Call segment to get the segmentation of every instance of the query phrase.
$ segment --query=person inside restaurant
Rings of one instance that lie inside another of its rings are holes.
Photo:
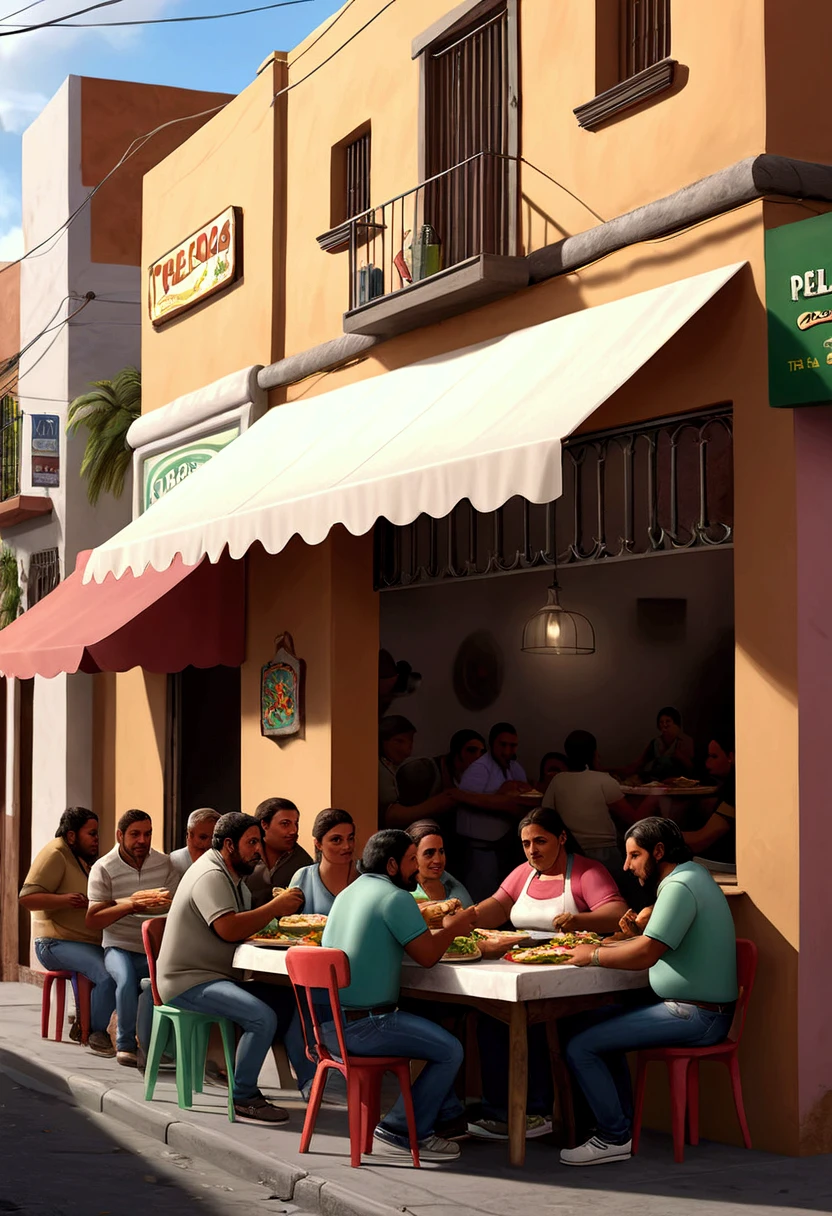
[[[388,715],[380,720],[378,738],[379,760],[379,778],[378,787],[379,809],[379,822],[386,822],[387,809],[399,802],[399,794],[396,776],[399,767],[410,758],[413,752],[416,728],[408,719],[401,715]]]
[[[465,728],[455,732],[450,740],[448,752],[434,759],[440,776],[440,789],[450,789],[458,786],[463,775],[472,764],[483,756],[487,750],[485,740],[480,733],[472,729]]]
[[[371,837],[363,852],[360,877],[336,898],[324,930],[322,946],[344,951],[349,959],[351,984],[339,993],[345,1021],[346,1046],[351,1054],[373,1056],[400,1056],[427,1061],[412,1088],[420,1160],[439,1163],[458,1159],[460,1147],[447,1137],[465,1134],[464,1112],[453,1086],[464,1055],[461,1043],[448,1032],[429,1020],[398,1009],[402,960],[405,952],[420,966],[431,967],[438,962],[456,936],[469,935],[477,920],[472,907],[447,916],[441,929],[429,930],[413,897],[418,881],[417,847],[404,831],[384,830]],[[409,1158],[410,1150],[403,1101],[400,1097],[374,1130],[375,1145],[398,1158]],[[340,1051],[332,1018],[321,1027],[328,1047],[335,1053]]]
[[[736,799],[734,742],[732,729],[723,728],[710,740],[706,765],[709,773],[720,782],[715,803],[715,808],[701,827],[696,830],[683,833],[686,844],[696,856],[707,862],[713,862],[730,867],[736,865],[736,816],[735,807]]]
[[[302,911],[307,914],[329,915],[336,896],[359,876],[354,862],[355,842],[355,827],[352,815],[341,809],[329,808],[320,812],[314,822],[312,831],[317,860],[311,865],[299,869],[291,879],[290,888],[299,890],[303,894]]]
[[[695,768],[694,741],[684,733],[681,714],[674,707],[666,706],[659,710],[656,721],[658,733],[648,744],[637,761],[618,771],[617,775],[623,778],[638,775],[645,781],[660,781],[681,776],[691,776]]]
[[[210,850],[185,873],[170,907],[157,964],[157,984],[163,1001],[188,1011],[227,1018],[242,1028],[234,1069],[233,1098],[235,1117],[242,1122],[271,1125],[287,1122],[289,1113],[265,1099],[259,1088],[260,1070],[275,1040],[281,1038],[297,1010],[290,990],[266,983],[243,982],[243,973],[232,964],[236,947],[275,918],[296,913],[300,904],[300,893],[288,891],[253,910],[250,891],[243,880],[253,871],[262,849],[260,822],[253,817],[233,811],[217,820]]]
[[[457,808],[460,793],[454,785],[443,788],[441,773],[436,760],[428,757],[414,757],[410,755],[399,763],[395,757],[403,753],[407,741],[412,752],[412,737],[404,733],[385,739],[383,734],[394,726],[385,727],[385,722],[406,723],[406,719],[384,719],[380,727],[379,745],[381,758],[380,763],[379,794],[382,826],[404,829],[415,817],[441,818]],[[392,803],[386,801],[394,796]]]
[[[206,852],[210,849],[214,826],[220,817],[219,812],[211,808],[201,808],[191,812],[188,818],[186,833],[186,844],[183,848],[172,851],[169,855],[171,862],[180,874],[184,874],[187,869]]]
[[[150,816],[142,810],[134,809],[126,812],[118,821],[116,846],[92,865],[88,883],[88,905],[85,922],[89,929],[102,932],[105,966],[115,983],[117,1018],[117,1063],[129,1067],[138,1067],[137,1041],[142,1054],[147,1051],[152,1015],[152,996],[149,988],[141,990],[141,981],[148,978],[148,966],[142,938],[142,923],[147,917],[166,914],[180,878],[169,857],[151,848],[153,826]]]
[[[577,1031],[567,1044],[566,1060],[592,1111],[596,1126],[595,1133],[581,1146],[560,1152],[562,1164],[581,1166],[627,1160],[631,1155],[633,1109],[630,1074],[626,1058],[627,1051],[666,1046],[708,1047],[724,1040],[731,1026],[737,996],[736,945],[734,923],[725,895],[705,868],[694,862],[677,823],[653,816],[634,825],[626,836],[626,866],[644,887],[653,909],[642,934],[596,947],[579,944],[573,951],[572,964],[622,970],[649,970],[649,984],[655,999],[649,1005],[628,1011],[612,1010],[586,1019],[595,1023]]]
[[[493,896],[477,906],[477,925],[482,928],[498,928],[508,920],[512,927],[542,934],[583,930],[599,933],[614,933],[627,908],[610,873],[598,862],[569,852],[569,836],[559,815],[552,808],[542,807],[530,812],[519,824],[519,832],[527,860],[506,878]],[[508,1029],[504,1024],[482,1014],[478,1020],[478,1037],[482,1067],[483,1104],[482,1117],[468,1124],[469,1133],[480,1139],[507,1140],[508,1064]],[[527,1139],[545,1135],[552,1130],[553,1087],[545,1027],[539,1024],[529,1027],[529,1082],[527,1106]]]
[[[538,781],[536,787],[539,792],[545,794],[553,778],[559,773],[567,771],[569,767],[566,754],[558,752],[548,752],[541,758]]]
[[[528,801],[523,802],[523,796],[536,793],[527,781],[525,770],[517,760],[518,736],[514,726],[506,722],[494,724],[489,733],[488,751],[466,769],[459,784],[461,805],[458,810],[456,827],[460,848],[460,877],[475,899],[484,899],[497,885],[514,860],[516,840],[514,826],[518,817],[528,809]]]
[[[89,928],[84,921],[88,902],[88,876],[99,854],[99,827],[97,815],[86,808],[70,807],[62,813],[54,840],[49,841],[32,862],[19,896],[19,907],[31,913],[35,953],[41,965],[48,971],[65,970],[83,974],[94,986],[91,994],[89,1050],[107,1058],[115,1055],[107,1030],[115,1005],[115,984],[105,965],[101,930]],[[70,1035],[71,1040],[79,1042],[82,1034],[78,1011]]]
[[[251,892],[253,906],[257,908],[270,901],[274,888],[287,888],[292,877],[298,869],[313,864],[313,859],[298,842],[299,832],[299,812],[297,806],[287,798],[273,797],[260,803],[255,810],[254,817],[260,824],[263,838],[261,856],[250,875],[246,879],[246,884]]]
[[[633,823],[634,814],[619,783],[607,773],[601,771],[596,738],[589,731],[577,730],[568,735],[564,745],[568,769],[554,776],[543,798],[543,806],[554,807],[586,856],[599,861],[615,874],[622,869],[623,857],[617,843],[617,826],[614,817],[624,824]]]
[[[415,893],[417,900],[441,901],[458,898],[463,907],[470,907],[473,902],[465,886],[445,869],[446,861],[445,845],[442,830],[434,820],[420,820],[408,827],[407,833],[417,846],[418,884]]]

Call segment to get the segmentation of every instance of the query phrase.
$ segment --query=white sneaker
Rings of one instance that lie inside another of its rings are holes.
[[[582,1166],[629,1160],[632,1155],[632,1141],[628,1140],[623,1144],[617,1145],[609,1143],[594,1135],[584,1144],[573,1149],[563,1149],[560,1154],[560,1162],[565,1165]]]

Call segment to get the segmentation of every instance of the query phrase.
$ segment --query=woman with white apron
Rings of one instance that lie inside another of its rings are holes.
[[[627,908],[610,873],[598,862],[568,852],[569,836],[558,813],[551,808],[539,807],[523,819],[518,827],[527,862],[513,870],[492,897],[477,906],[479,927],[498,928],[508,920],[513,928],[527,930],[540,939],[549,938],[556,932],[583,931],[614,933]],[[481,1014],[478,1020],[479,1055],[483,1064],[483,1117],[467,1126],[470,1133],[478,1138],[507,1140],[508,1060],[508,1031],[504,1024]],[[550,1133],[553,1095],[548,1047],[544,1024],[529,1026],[529,1084],[527,1110],[527,1138],[532,1138]]]

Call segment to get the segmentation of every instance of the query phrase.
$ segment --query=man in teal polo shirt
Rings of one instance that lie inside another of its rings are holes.
[[[656,900],[643,935],[602,947],[578,946],[573,955],[574,964],[626,970],[649,969],[649,984],[656,999],[645,1007],[621,1013],[613,1012],[574,1036],[566,1050],[568,1064],[589,1103],[596,1121],[596,1132],[583,1146],[561,1151],[562,1164],[590,1165],[630,1158],[633,1106],[626,1051],[668,1046],[708,1047],[726,1039],[732,1021],[737,991],[735,928],[726,898],[707,870],[691,861],[691,853],[677,825],[669,819],[648,818],[631,827],[626,842],[626,868]]]
[[[425,968],[436,964],[456,936],[470,934],[477,916],[473,907],[447,916],[441,929],[429,931],[412,895],[419,879],[415,845],[406,832],[385,829],[371,837],[364,850],[360,877],[337,896],[327,920],[321,945],[345,951],[350,961],[351,984],[339,993],[345,1021],[345,1041],[350,1054],[368,1056],[397,1056],[427,1061],[412,1090],[421,1160],[443,1162],[459,1157],[459,1146],[436,1132],[453,1134],[454,1124],[464,1133],[463,1108],[452,1088],[464,1054],[460,1042],[441,1027],[421,1017],[397,1010],[403,953]],[[409,1158],[410,1150],[403,1102],[400,1097],[375,1130],[374,1139],[393,1155]],[[339,1050],[333,1022],[323,1028],[327,1045],[335,1054]]]

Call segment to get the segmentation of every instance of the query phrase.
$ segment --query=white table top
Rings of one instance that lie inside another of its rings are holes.
[[[648,985],[647,972],[614,971],[606,968],[512,964],[501,960],[470,963],[441,963],[427,970],[406,957],[402,966],[401,987],[410,992],[456,995],[511,1002],[562,998],[643,988]],[[286,951],[245,943],[236,948],[233,965],[244,970],[286,976]]]

